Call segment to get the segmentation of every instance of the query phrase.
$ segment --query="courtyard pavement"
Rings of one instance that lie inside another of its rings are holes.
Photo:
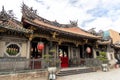
[[[101,71],[88,73],[80,74],[72,75],[60,77],[57,78],[57,80],[120,80],[120,68],[116,68],[118,69],[113,69],[108,72],[103,72]]]

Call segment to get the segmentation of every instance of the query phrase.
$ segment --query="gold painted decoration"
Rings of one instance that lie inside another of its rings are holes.
[[[59,35],[55,32],[54,32],[52,33],[51,33],[53,38],[56,38],[56,35]]]

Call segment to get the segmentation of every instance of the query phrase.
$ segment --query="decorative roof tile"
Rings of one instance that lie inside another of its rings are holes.
[[[109,31],[111,39],[112,37],[113,44],[115,44],[119,42],[120,42],[120,36],[119,32],[115,31],[111,29]]]
[[[44,22],[45,23],[58,27],[67,27],[65,28],[72,27],[77,27],[77,21],[70,21],[70,24],[61,24],[56,21],[57,20],[53,21],[50,21],[41,17],[37,15],[37,10],[33,10],[32,6],[31,8],[30,8],[23,3],[22,10],[23,17],[26,17],[30,19],[31,20],[37,19]]]
[[[101,45],[106,45],[111,44],[112,41],[110,40],[104,41],[98,40],[97,43]]]
[[[76,22],[72,22],[71,20],[71,25],[67,24],[59,24],[57,21],[56,23],[45,19],[37,15],[34,10],[30,10],[32,9],[30,8],[24,4],[23,3],[22,9],[23,19],[25,20],[22,20],[30,23],[33,23],[38,25],[38,27],[42,27],[52,29],[57,30],[71,34],[73,34],[78,35],[84,37],[82,36],[90,38],[98,39],[102,38],[100,36],[96,36],[91,34],[86,31],[81,29],[82,28],[77,27],[77,23]]]
[[[0,23],[0,27],[5,28],[11,30],[22,32],[27,33],[33,33],[33,31],[28,29],[26,29],[15,23],[9,20],[9,21],[2,23]]]
[[[0,13],[0,28],[5,28],[5,29],[17,31],[27,33],[33,33],[33,31],[28,29],[25,29],[22,24],[22,23],[14,19],[14,17],[9,15],[4,9],[4,6],[2,10]]]

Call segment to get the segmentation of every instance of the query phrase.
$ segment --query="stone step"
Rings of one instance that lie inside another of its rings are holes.
[[[95,72],[94,68],[85,68],[81,69],[75,68],[77,69],[73,69],[69,70],[71,69],[66,70],[62,70],[56,75],[59,76],[64,76],[71,75],[80,74],[84,73]]]

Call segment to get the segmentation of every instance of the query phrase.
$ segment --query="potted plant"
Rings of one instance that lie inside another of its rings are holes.
[[[54,55],[54,54],[56,51],[57,50],[53,49],[51,50],[50,50],[49,54],[44,55],[44,59],[47,65],[47,69],[49,73],[48,78],[49,80],[53,80],[56,79],[57,65],[58,63],[59,65],[60,60],[55,58]]]
[[[57,67],[60,62],[60,59],[55,57],[54,56],[55,52],[56,54],[56,50],[55,49],[51,49],[49,52],[49,54],[45,54],[44,57],[45,62],[47,65],[47,67]]]
[[[106,52],[102,51],[99,53],[99,56],[97,56],[97,60],[98,58],[101,62],[102,63],[108,63],[108,58],[107,60]]]
[[[102,70],[106,72],[107,71],[109,71],[108,60],[106,54],[106,52],[102,51],[101,51],[99,55],[98,57],[97,55],[97,60],[98,58],[101,62],[101,64]]]

